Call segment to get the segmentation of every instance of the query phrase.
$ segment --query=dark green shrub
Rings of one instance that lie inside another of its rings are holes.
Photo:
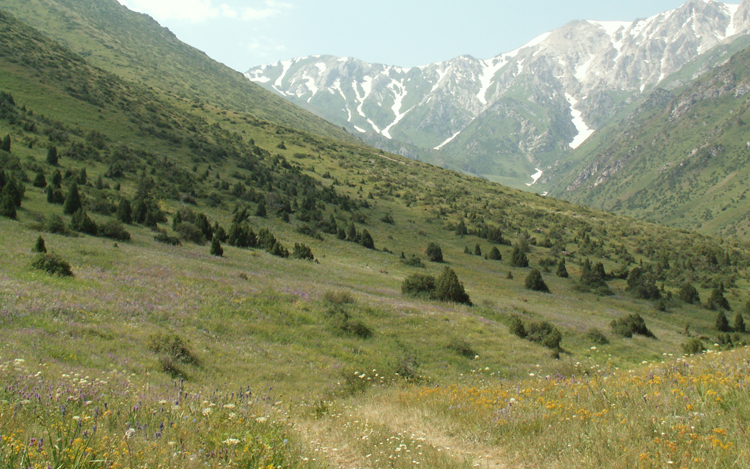
[[[453,337],[447,346],[448,349],[453,351],[467,358],[472,359],[477,356],[477,354],[468,343],[465,339],[461,338],[457,338]]]
[[[692,338],[682,345],[683,352],[689,355],[698,354],[703,352],[706,350],[704,345],[702,341],[698,338]]]
[[[532,269],[528,275],[525,280],[525,287],[530,290],[543,292],[547,293],[551,292],[544,281],[540,272],[536,269]]]
[[[735,316],[734,324],[734,328],[735,332],[742,332],[742,333],[746,332],[746,325],[743,316],[741,312],[738,312]]]
[[[68,234],[68,230],[63,219],[58,215],[53,215],[48,216],[45,223],[45,230],[50,233],[57,234],[61,234],[65,235]]]
[[[275,256],[285,258],[289,257],[289,253],[288,251],[280,242],[276,241],[270,250],[268,250],[269,253]]]
[[[433,242],[430,242],[426,249],[426,254],[429,261],[434,262],[440,263],[444,261],[443,256],[442,250],[441,250],[440,246]]]
[[[598,329],[594,328],[590,328],[586,333],[587,339],[596,344],[604,345],[609,343],[609,341],[605,334]]]
[[[696,288],[690,283],[686,282],[680,289],[677,294],[677,297],[682,301],[689,304],[700,304],[700,296]]]
[[[440,301],[452,302],[465,304],[471,306],[471,302],[468,294],[465,292],[463,284],[459,282],[458,278],[454,271],[449,267],[445,267],[443,271],[436,281],[435,288],[435,298]]]
[[[370,338],[373,334],[373,332],[367,325],[360,321],[345,320],[341,326],[340,326],[343,331],[347,333],[355,336],[361,339],[366,339]]]
[[[129,241],[131,237],[130,233],[126,231],[122,223],[118,220],[110,220],[105,223],[99,226],[99,235],[101,236],[119,241]]]
[[[529,325],[526,338],[533,342],[539,343],[548,348],[555,350],[560,348],[560,343],[562,339],[562,336],[559,330],[547,321],[540,322],[534,322]]]
[[[38,254],[37,256],[31,264],[31,267],[37,270],[41,270],[50,274],[64,277],[73,276],[70,264],[55,254],[48,253],[44,254]]]
[[[351,304],[355,303],[355,300],[351,293],[343,291],[333,292],[335,291],[326,291],[322,297],[323,301],[324,301],[333,305],[340,305]]]
[[[425,266],[424,265],[420,258],[415,255],[413,255],[409,258],[402,258],[401,261],[403,264],[412,267],[422,268]]]
[[[292,255],[292,257],[296,259],[309,260],[311,261],[314,260],[314,255],[310,247],[304,244],[295,243]]]
[[[510,319],[509,332],[521,338],[526,338],[527,333],[522,320],[517,316],[512,316]]]
[[[214,235],[210,248],[210,254],[214,256],[221,257],[223,256],[223,249],[220,242],[218,237]]]
[[[479,244],[477,243],[475,246],[474,251],[474,255],[481,256],[482,254],[481,248]]]
[[[70,226],[71,230],[87,234],[94,236],[98,236],[99,230],[97,224],[91,219],[83,209],[80,209],[74,213],[71,219]]]
[[[631,314],[626,317],[618,319],[612,321],[610,325],[614,333],[623,337],[630,338],[635,334],[642,335],[651,338],[656,338],[654,334],[647,328],[645,321],[639,314]]]
[[[434,276],[416,273],[410,275],[403,280],[401,287],[401,293],[408,296],[426,298],[433,298],[435,294],[436,280]]]
[[[160,232],[153,238],[158,242],[174,246],[179,246],[181,243],[179,239],[180,238],[169,236],[166,233]]]
[[[179,335],[172,333],[159,333],[149,336],[147,347],[155,353],[171,358],[175,361],[189,364],[198,365],[199,361],[195,354],[190,348],[189,343]]]
[[[46,253],[47,251],[45,244],[45,242],[41,235],[39,235],[32,250],[32,252],[42,253]]]
[[[175,230],[183,240],[194,243],[198,245],[203,245],[206,243],[206,239],[202,232],[195,225],[191,223],[184,222],[177,225]]]
[[[565,259],[561,258],[557,266],[556,275],[557,276],[563,278],[568,278],[569,276],[568,272],[566,268]]]

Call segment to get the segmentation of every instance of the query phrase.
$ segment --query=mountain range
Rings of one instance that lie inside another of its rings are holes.
[[[654,88],[673,89],[694,80],[746,45],[750,22],[750,0],[737,4],[692,0],[676,9],[630,22],[574,21],[540,36],[517,49],[485,60],[464,55],[447,61],[410,68],[366,63],[355,58],[326,56],[304,57],[253,67],[245,75],[250,80],[352,132],[370,144],[389,151],[479,176],[522,189],[539,180],[538,192],[550,190],[555,183],[541,177],[544,171],[562,162],[595,132],[626,114]]]

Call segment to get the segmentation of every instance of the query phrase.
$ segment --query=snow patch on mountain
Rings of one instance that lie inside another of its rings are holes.
[[[390,129],[401,121],[403,118],[412,108],[402,113],[401,108],[403,104],[403,101],[407,94],[407,90],[402,80],[400,83],[392,79],[391,83],[388,85],[388,89],[394,93],[394,103],[392,107],[395,117],[394,121],[390,123],[387,127],[382,130],[382,135],[391,140]]]
[[[460,130],[459,132],[457,132],[450,137],[434,148],[434,150],[439,150],[446,145],[456,138],[461,132]]]
[[[347,104],[348,101],[342,90],[341,85],[341,79],[337,78],[334,82],[332,86],[333,90],[337,90],[342,98],[344,102],[344,108],[348,114],[347,122],[351,122],[352,116],[351,110]]]
[[[359,88],[357,82],[354,80],[352,86],[355,92],[357,101],[359,104],[357,107],[357,111],[360,116],[367,118],[362,109],[365,101],[369,96],[372,90],[372,86],[373,78],[369,76],[365,76],[360,86],[362,87],[363,93],[364,94],[360,95]]]
[[[487,105],[486,94],[492,83],[495,74],[504,66],[508,63],[504,56],[498,59],[482,60],[481,62],[483,67],[482,72],[479,76],[481,87],[477,95],[477,97],[482,104],[486,106]]]
[[[572,121],[578,133],[574,138],[572,142],[568,145],[573,149],[577,148],[594,133],[594,130],[588,127],[582,117],[581,111],[574,109],[578,102],[573,96],[568,93],[565,93],[565,97],[569,104],[570,104],[571,114],[573,118]]]
[[[541,178],[543,174],[542,170],[538,168],[534,168],[537,172],[535,174],[531,175],[531,177],[533,181],[532,183],[528,183],[525,185],[530,186],[531,186],[535,184]]]
[[[284,92],[278,88],[282,86],[282,81],[286,74],[289,70],[293,63],[293,60],[287,60],[285,61],[280,61],[279,63],[282,67],[282,72],[275,82],[273,86],[279,93],[284,94]]]

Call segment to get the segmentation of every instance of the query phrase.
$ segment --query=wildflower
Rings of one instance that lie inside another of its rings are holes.
[[[260,423],[264,423],[268,420],[267,419],[266,417],[258,417],[257,416],[256,421]]]
[[[202,409],[202,411],[201,411],[203,416],[209,416],[212,411],[213,410],[209,407]]]
[[[235,438],[227,438],[227,439],[223,441],[223,443],[230,446],[239,444],[240,442],[240,440]]]
[[[126,439],[130,439],[135,433],[137,431],[133,428],[128,428],[125,433],[125,434]]]

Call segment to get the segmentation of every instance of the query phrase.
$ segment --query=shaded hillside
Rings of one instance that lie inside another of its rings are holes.
[[[647,101],[622,121],[580,149],[581,157],[579,164],[558,167],[550,178],[556,184],[550,195],[652,221],[702,232],[746,237],[750,232],[746,201],[750,164],[750,131],[746,125],[750,120],[748,93],[750,89],[750,48],[735,54],[726,64],[691,85],[673,92],[655,90]]]
[[[149,16],[130,11],[115,0],[4,0],[0,5],[2,9],[41,31],[83,57],[92,64],[130,80],[160,89],[176,96],[238,112],[246,113],[260,119],[344,140],[354,140],[345,131],[289,103],[245,79],[241,74],[213,60],[202,52],[180,41],[167,29],[162,27]]]

